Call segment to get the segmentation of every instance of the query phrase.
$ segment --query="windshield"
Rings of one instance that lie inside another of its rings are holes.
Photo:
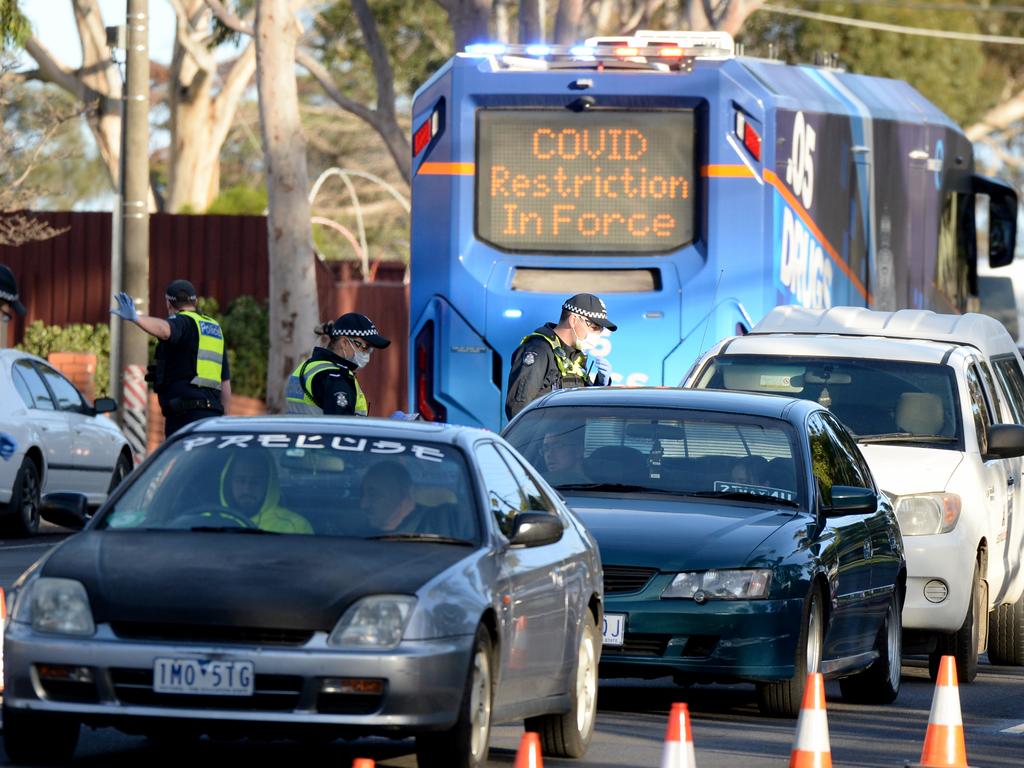
[[[787,422],[744,415],[656,408],[547,407],[525,413],[504,435],[555,487],[565,493],[590,492],[628,493],[643,492],[676,495],[719,497],[786,506],[803,506],[804,491],[792,430]]]
[[[897,442],[926,444],[932,447],[960,449],[961,435],[956,385],[952,370],[946,365],[870,359],[820,358],[789,356],[730,355],[715,357],[697,380],[696,388],[722,389],[787,395],[816,402],[830,409],[858,439],[864,442]]]
[[[321,433],[253,434],[196,434],[173,443],[139,474],[130,478],[128,488],[96,523],[100,529],[169,529],[232,533],[296,534],[369,538],[478,540],[479,532],[477,507],[463,454],[452,446],[428,442]]]

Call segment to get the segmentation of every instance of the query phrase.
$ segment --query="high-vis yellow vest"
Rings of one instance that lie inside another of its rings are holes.
[[[536,332],[526,335],[522,340],[521,344],[527,340],[534,337],[542,339],[552,347],[553,354],[562,382],[562,387],[584,386],[589,383],[586,371],[582,364],[585,358],[581,353],[575,352],[571,358],[564,350],[558,340],[549,337],[541,333]],[[578,385],[575,380],[579,381]]]
[[[323,409],[316,403],[311,392],[313,379],[319,374],[329,370],[336,370],[349,376],[354,386],[356,393],[355,415],[368,416],[368,406],[365,396],[355,375],[347,369],[329,360],[307,360],[298,366],[290,377],[286,389],[287,413],[299,414],[323,415]]]
[[[181,311],[177,314],[191,319],[197,326],[199,342],[196,363],[196,376],[189,382],[196,386],[219,390],[222,388],[222,376],[224,356],[224,340],[221,326],[211,318],[192,311]]]

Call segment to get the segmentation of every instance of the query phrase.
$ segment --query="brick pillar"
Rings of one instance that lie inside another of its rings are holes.
[[[55,352],[48,355],[48,361],[73,383],[90,403],[95,399],[95,378],[97,359],[95,354],[74,352]]]
[[[149,394],[149,399],[147,413],[147,453],[151,453],[162,444],[164,437],[164,421],[156,393],[151,391]]]

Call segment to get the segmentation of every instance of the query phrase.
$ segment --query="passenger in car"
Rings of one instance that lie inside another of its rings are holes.
[[[305,518],[279,505],[280,489],[276,463],[266,450],[261,448],[245,448],[229,459],[221,473],[220,492],[220,503],[225,508],[245,516],[259,529],[281,533],[310,534],[314,533],[312,526]]]
[[[356,535],[367,535],[397,533],[428,533],[448,534],[436,521],[431,519],[431,508],[416,503],[412,488],[412,480],[407,470],[398,461],[383,461],[373,465],[364,473],[360,509],[364,513],[359,521],[353,521],[357,529],[351,532]]]
[[[546,479],[554,486],[592,482],[583,470],[584,448],[582,429],[577,428],[566,432],[550,432],[543,436],[542,451],[543,462],[548,470],[545,474]]]

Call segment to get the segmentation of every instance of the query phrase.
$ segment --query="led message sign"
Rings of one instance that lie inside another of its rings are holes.
[[[476,198],[476,236],[508,251],[662,253],[685,245],[694,238],[694,116],[692,111],[624,111],[482,110],[478,112]]]

